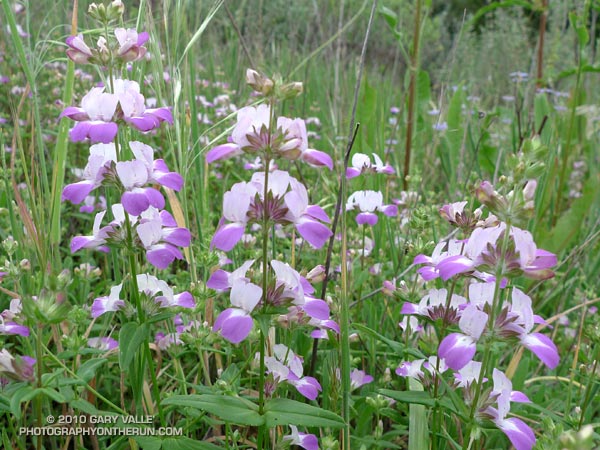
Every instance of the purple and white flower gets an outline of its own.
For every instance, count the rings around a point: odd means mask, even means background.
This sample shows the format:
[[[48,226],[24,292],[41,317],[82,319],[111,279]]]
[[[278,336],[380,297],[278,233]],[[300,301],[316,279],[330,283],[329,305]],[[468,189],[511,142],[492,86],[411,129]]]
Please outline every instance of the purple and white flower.
[[[398,214],[398,210],[397,206],[392,204],[386,205],[383,204],[383,194],[379,191],[366,190],[364,191],[355,191],[348,199],[346,205],[346,211],[357,209],[361,212],[356,216],[356,222],[360,225],[368,225],[373,226],[377,223],[378,218],[375,212],[382,212],[387,216],[395,216]]]
[[[96,298],[93,303],[91,309],[91,317],[96,318],[108,312],[113,312],[117,311],[122,308],[125,304],[124,300],[119,298],[121,293],[122,287],[122,283],[112,287],[108,296],[100,297]]]
[[[372,153],[374,162],[371,161],[368,155],[361,153],[355,153],[352,158],[351,165],[346,171],[346,178],[351,179],[367,172],[380,173],[392,175],[396,172],[390,164],[384,164],[378,154]]]
[[[319,450],[318,441],[316,436],[312,434],[304,433],[298,431],[297,427],[293,425],[289,425],[291,429],[291,434],[284,436],[282,440],[286,440],[290,441],[290,444],[299,446],[306,450]]]
[[[260,301],[263,293],[262,288],[254,284],[241,279],[237,279],[233,283],[230,294],[230,300],[234,308],[229,308],[223,311],[217,318],[212,329],[216,332],[220,331],[222,336],[229,341],[236,344],[246,339],[253,326],[252,312]]]

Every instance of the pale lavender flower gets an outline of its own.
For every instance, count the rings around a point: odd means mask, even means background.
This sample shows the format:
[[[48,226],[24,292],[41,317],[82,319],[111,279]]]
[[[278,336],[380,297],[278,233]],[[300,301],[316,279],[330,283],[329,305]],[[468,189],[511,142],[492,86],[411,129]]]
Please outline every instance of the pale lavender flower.
[[[462,312],[459,322],[459,327],[463,333],[452,333],[445,337],[440,344],[438,350],[438,356],[444,359],[447,365],[454,370],[458,370],[464,367],[467,363],[471,361],[476,351],[476,344],[487,325],[488,315],[470,303]]]
[[[93,338],[89,338],[87,342],[89,347],[107,351],[118,348],[118,341],[110,337],[97,337]]]
[[[110,162],[116,161],[116,152],[114,143],[104,144],[100,143],[91,146],[87,166],[83,169],[82,181],[65,186],[62,193],[62,201],[68,200],[75,204],[83,202],[90,193],[102,184],[105,175],[108,171]]]
[[[70,131],[70,137],[72,141],[77,142],[82,141],[88,138],[93,142],[109,143],[113,141],[118,131],[115,115],[119,99],[117,95],[104,92],[105,87],[94,87],[82,98],[81,107],[68,107],[61,113],[59,117],[67,117],[78,122]]]
[[[69,48],[66,52],[68,57],[74,62],[81,64],[88,63],[90,57],[94,57],[92,51],[87,45],[84,41],[82,33],[75,36],[70,36],[66,39],[66,43]]]
[[[165,281],[161,280],[154,276],[149,274],[137,274],[137,280],[138,288],[140,292],[151,298],[163,308],[179,306],[180,307],[192,309],[196,306],[192,295],[187,290],[178,294],[174,294],[173,290]],[[156,295],[160,293],[163,295]]]
[[[350,373],[351,391],[359,388],[366,384],[368,384],[374,381],[373,377],[362,370],[355,369]]]
[[[114,82],[114,90],[119,102],[123,120],[135,128],[143,132],[149,131],[159,127],[162,122],[166,122],[173,125],[173,117],[170,109],[165,107],[159,108],[146,108],[144,96],[140,92],[140,88],[138,83],[130,80],[116,79]]]
[[[276,344],[273,349],[273,356],[269,356],[265,357],[265,363],[268,373],[273,375],[275,382],[287,382],[292,385],[305,397],[311,400],[315,400],[322,389],[318,381],[313,377],[307,376],[303,376],[302,358],[298,356],[290,349],[282,344]]]
[[[379,191],[366,190],[364,191],[355,191],[348,199],[346,205],[346,211],[357,209],[361,212],[356,216],[356,221],[360,226],[365,224],[373,226],[379,221],[375,212],[377,211],[382,212],[387,216],[396,216],[398,212],[398,209],[396,205],[383,205],[383,194]]]
[[[164,269],[176,259],[183,259],[182,252],[176,247],[189,247],[191,240],[191,234],[187,228],[177,226],[175,219],[166,211],[159,211],[149,208],[141,217],[140,223],[136,228],[136,232],[142,245],[146,251],[146,257],[151,264],[160,269]]]
[[[237,278],[231,287],[230,300],[234,308],[229,308],[223,311],[217,318],[212,329],[216,332],[221,331],[221,335],[230,342],[237,344],[246,338],[250,332],[253,326],[253,321],[251,313],[262,298],[262,288],[254,284]]]
[[[541,280],[555,276],[550,267],[556,265],[556,256],[550,252],[537,248],[531,234],[527,231],[514,227],[510,227],[510,237],[512,248],[510,248],[506,255],[501,255],[501,238],[506,230],[506,226],[503,222],[497,226],[488,228],[476,228],[471,235],[464,248],[464,254],[450,256],[438,262],[435,267],[444,281],[458,274],[472,272],[477,268],[481,266],[494,268],[501,258],[506,258],[507,272],[516,272],[530,278]]]
[[[95,299],[92,305],[91,310],[91,317],[96,318],[107,312],[114,312],[120,310],[125,304],[124,300],[119,298],[121,293],[122,287],[122,283],[112,287],[108,296],[99,297]]]
[[[308,204],[308,195],[303,185],[284,171],[276,170],[269,177],[267,199],[264,199],[264,173],[260,172],[253,175],[251,182],[243,182],[237,183],[224,195],[223,204],[223,217],[211,243],[212,246],[224,251],[230,251],[242,237],[249,221],[261,222],[266,217],[275,223],[286,224],[292,222],[301,236],[305,239],[314,247],[318,248],[322,246],[331,235],[331,231],[320,222],[328,222],[329,218],[319,206]]]
[[[346,171],[346,178],[350,179],[367,172],[380,173],[391,175],[395,173],[395,170],[388,164],[384,164],[378,154],[372,153],[374,162],[372,163],[368,155],[361,153],[355,153],[352,158],[351,167],[348,167]]]
[[[255,261],[253,260],[247,260],[239,268],[230,273],[224,270],[219,269],[213,272],[206,283],[206,287],[222,292],[229,291],[236,280],[241,279],[245,281],[250,281],[246,276],[247,272]]]
[[[13,357],[6,348],[5,349],[0,350],[0,374],[5,375],[17,380],[21,380],[34,381],[34,374],[33,367],[36,362],[34,358],[27,356],[21,356]]]
[[[290,444],[299,446],[307,450],[319,450],[317,437],[315,435],[306,433],[298,432],[297,427],[293,425],[289,425],[291,429],[291,434],[283,437],[283,440],[291,441]]]
[[[446,306],[448,291],[445,289],[432,289],[420,300],[419,304],[415,304],[407,302],[404,303],[401,310],[401,314],[418,315],[428,318],[432,320],[443,319],[450,323],[456,322],[460,314],[460,307],[468,303],[468,299],[453,293],[448,308]]]
[[[286,142],[280,152],[281,156],[286,157],[286,152],[291,150],[291,153],[287,159],[300,159],[314,167],[327,167],[333,171],[333,161],[329,155],[321,151],[309,148],[308,145],[308,138],[305,121],[299,118],[291,119],[284,117],[279,117],[277,123],[278,128],[282,130],[285,136]],[[297,154],[299,151],[299,157]]]
[[[519,418],[506,418],[510,408],[510,401],[511,392],[507,390],[503,390],[497,399],[497,409],[490,406],[484,411],[493,418],[491,419],[501,431],[508,437],[510,441],[517,450],[531,450],[535,444],[536,440],[535,435],[529,426]]]
[[[143,58],[147,51],[147,50],[143,45],[148,41],[149,37],[147,32],[138,33],[135,29],[131,28],[130,29],[116,28],[114,32],[120,47],[117,50],[117,56],[125,62],[135,61]]]

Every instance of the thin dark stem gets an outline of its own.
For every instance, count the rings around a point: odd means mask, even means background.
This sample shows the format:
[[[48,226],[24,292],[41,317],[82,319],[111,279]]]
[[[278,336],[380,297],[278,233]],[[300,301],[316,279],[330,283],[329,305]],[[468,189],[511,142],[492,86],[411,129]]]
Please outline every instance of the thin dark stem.
[[[334,243],[341,210],[342,195],[342,184],[348,164],[351,151],[353,146],[361,123],[357,123],[354,130],[354,133],[348,145],[344,159],[344,169],[342,175],[341,173],[338,189],[338,194],[331,231],[332,231],[332,235],[329,240],[325,265],[325,277],[322,283],[321,295],[320,298],[325,300],[325,297],[329,280],[329,272],[331,264]],[[313,375],[315,370],[318,346],[319,339],[314,339],[310,365],[308,372],[309,377]]]
[[[246,56],[250,64],[253,69],[258,69],[246,45],[245,41],[237,24],[234,17],[231,12],[227,4],[227,1],[223,1],[223,5],[230,21],[238,37],[244,53]]]

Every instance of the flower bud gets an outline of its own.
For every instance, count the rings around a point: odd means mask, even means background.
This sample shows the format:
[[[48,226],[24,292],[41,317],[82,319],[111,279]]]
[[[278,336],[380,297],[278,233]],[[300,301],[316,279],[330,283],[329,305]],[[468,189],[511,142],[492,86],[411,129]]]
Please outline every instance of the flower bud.
[[[124,3],[120,0],[114,0],[109,6],[107,11],[107,15],[111,18],[118,19],[123,15],[125,8]]]
[[[322,282],[325,278],[325,266],[321,265],[317,265],[317,266],[312,269],[312,270],[307,273],[306,279],[311,283],[317,283]]]
[[[533,201],[535,197],[535,192],[537,185],[537,181],[535,180],[529,180],[523,190],[523,196],[526,202]]]
[[[261,93],[267,97],[272,91],[274,86],[274,82],[270,79],[262,75],[256,71],[252,69],[248,68],[246,72],[246,83],[256,91]]]
[[[280,96],[282,100],[295,98],[303,92],[303,83],[299,82],[293,82],[282,86],[280,90]]]
[[[103,3],[99,5],[95,3],[93,3],[89,5],[88,10],[88,14],[94,19],[102,23],[106,23],[106,8]]]

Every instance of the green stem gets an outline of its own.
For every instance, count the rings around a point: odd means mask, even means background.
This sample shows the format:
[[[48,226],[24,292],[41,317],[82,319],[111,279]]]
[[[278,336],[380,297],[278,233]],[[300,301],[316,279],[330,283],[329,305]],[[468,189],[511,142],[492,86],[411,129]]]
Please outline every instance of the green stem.
[[[501,296],[501,285],[505,269],[507,252],[510,236],[511,224],[507,221],[501,244],[501,260],[497,263],[495,275],[496,280],[491,310],[488,319],[488,329],[493,330],[494,324],[502,304],[500,300]],[[483,391],[483,381],[488,372],[488,368],[492,355],[492,346],[493,340],[491,336],[485,341],[484,350],[484,354],[479,376],[477,381],[475,393],[471,407],[469,418],[469,425],[467,434],[463,444],[463,449],[465,449],[468,441],[469,449],[472,444],[472,433],[475,423],[475,416],[480,398]]]
[[[43,357],[42,330],[44,326],[43,324],[38,324],[36,334],[36,354],[37,358],[36,365],[37,378],[36,383],[38,389],[43,387],[42,379],[43,373]],[[34,400],[34,404],[36,415],[37,427],[43,427],[44,425],[42,417],[42,406],[43,399],[41,395],[37,395]],[[42,448],[42,438],[41,434],[37,438],[36,449],[41,450]]]
[[[412,142],[414,123],[414,116],[417,92],[416,91],[416,85],[419,66],[419,48],[420,34],[421,18],[422,0],[416,0],[416,7],[414,20],[413,47],[411,55],[410,68],[410,76],[407,123],[405,146],[405,155],[403,181],[403,189],[408,190],[408,178],[410,174],[410,166]]]
[[[272,132],[274,122],[274,102],[271,98],[270,103],[269,134],[266,152],[264,159],[264,175],[263,198],[262,225],[262,308],[262,313],[266,314],[267,308],[268,274],[269,270],[268,259],[268,248],[270,221],[268,210],[265,206],[268,204],[268,188],[271,147],[270,149]],[[265,331],[261,325],[259,331],[260,338],[259,361],[259,414],[264,414],[265,398],[264,392],[266,371],[265,360],[265,350],[266,344]],[[258,433],[257,446],[258,450],[268,448],[269,442],[267,425],[260,425]]]

